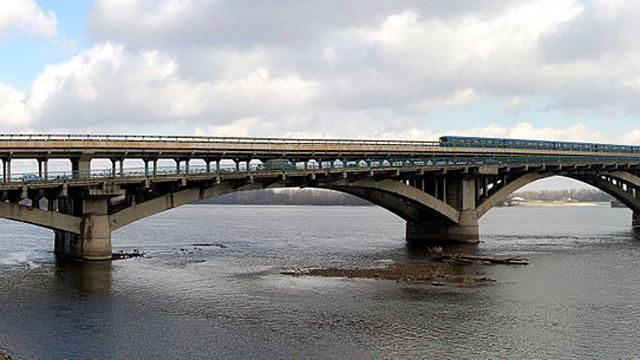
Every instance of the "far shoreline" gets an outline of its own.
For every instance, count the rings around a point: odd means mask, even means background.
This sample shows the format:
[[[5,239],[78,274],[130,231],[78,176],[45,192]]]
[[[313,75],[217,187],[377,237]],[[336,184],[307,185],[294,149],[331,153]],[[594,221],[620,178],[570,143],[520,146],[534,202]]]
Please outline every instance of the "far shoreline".
[[[513,203],[509,206],[504,207],[611,207],[610,202],[580,202],[558,201],[542,201],[532,200],[528,201]]]
[[[504,208],[515,207],[611,207],[610,202],[576,202],[554,201],[526,201],[504,206],[499,206]],[[371,207],[376,206],[375,204],[365,205],[341,204],[282,204],[250,203],[208,203],[196,202],[191,205],[204,205],[227,206],[308,206],[331,207]]]

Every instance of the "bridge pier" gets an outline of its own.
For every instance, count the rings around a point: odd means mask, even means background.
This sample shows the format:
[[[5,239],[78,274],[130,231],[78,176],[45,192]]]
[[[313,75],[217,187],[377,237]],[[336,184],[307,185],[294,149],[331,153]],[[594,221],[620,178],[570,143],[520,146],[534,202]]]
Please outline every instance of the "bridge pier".
[[[99,196],[98,198],[89,198],[82,200],[66,199],[61,210],[65,210],[74,212],[76,204],[81,204],[82,216],[79,234],[63,231],[55,231],[54,253],[60,258],[69,259],[80,261],[88,260],[92,261],[105,260],[110,260],[112,257],[111,232],[108,210],[108,200]]]
[[[407,221],[406,230],[406,239],[409,244],[431,243],[445,243],[449,242],[460,243],[479,243],[478,214],[476,210],[477,188],[475,179],[471,178],[463,178],[459,179],[453,178],[445,178],[443,182],[444,194],[452,206],[459,210],[459,217],[457,223],[453,223],[451,220],[438,217],[426,221],[418,222]]]
[[[439,219],[417,223],[408,221],[406,227],[406,240],[410,245],[414,245],[434,243],[479,243],[479,229],[477,216],[474,210],[461,212],[461,219],[460,223],[456,224]]]

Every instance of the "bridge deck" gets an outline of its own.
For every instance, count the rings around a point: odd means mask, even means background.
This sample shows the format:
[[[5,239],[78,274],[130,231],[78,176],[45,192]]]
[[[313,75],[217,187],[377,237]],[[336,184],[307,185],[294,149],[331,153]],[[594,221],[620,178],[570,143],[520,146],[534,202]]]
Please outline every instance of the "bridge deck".
[[[603,153],[547,150],[484,148],[441,147],[438,142],[428,141],[362,140],[253,138],[195,137],[153,136],[63,135],[0,135],[0,158],[65,158],[83,156],[94,158],[155,158],[254,159],[265,160],[286,157],[296,160],[323,158],[361,159],[365,157],[374,158],[406,157],[469,156],[531,156],[535,155],[560,156],[602,156]],[[623,155],[611,152],[611,156]]]

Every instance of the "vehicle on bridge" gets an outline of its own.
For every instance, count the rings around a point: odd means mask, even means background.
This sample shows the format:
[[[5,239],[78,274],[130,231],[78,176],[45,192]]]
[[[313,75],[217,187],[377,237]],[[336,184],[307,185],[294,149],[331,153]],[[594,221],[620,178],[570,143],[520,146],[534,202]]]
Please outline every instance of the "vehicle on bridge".
[[[259,167],[256,169],[263,170],[293,170],[297,168],[296,164],[293,162],[287,159],[275,159],[273,160],[269,160],[265,162],[262,166],[263,167]]]
[[[473,137],[449,136],[444,136],[440,138],[440,146],[445,147],[456,147],[489,148],[522,149],[547,150],[566,151],[589,152],[616,153],[640,153],[640,146],[617,145],[611,144],[585,143],[556,141],[513,139]]]
[[[24,182],[28,182],[39,181],[43,180],[40,176],[33,174],[23,174],[21,178],[21,181]]]

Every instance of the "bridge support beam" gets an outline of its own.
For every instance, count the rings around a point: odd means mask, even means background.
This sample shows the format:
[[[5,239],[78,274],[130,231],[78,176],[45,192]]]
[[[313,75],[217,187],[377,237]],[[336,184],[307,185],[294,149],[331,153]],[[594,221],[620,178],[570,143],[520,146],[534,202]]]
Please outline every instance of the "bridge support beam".
[[[412,245],[430,243],[479,243],[478,216],[476,209],[476,197],[477,187],[474,179],[447,179],[446,184],[448,198],[453,202],[451,205],[460,209],[460,215],[457,223],[453,223],[449,219],[435,218],[421,222],[408,221],[406,228],[406,239],[408,243]]]
[[[70,259],[78,261],[89,260],[87,261],[111,260],[112,256],[111,235],[110,221],[107,212],[108,200],[101,198],[90,198],[81,201],[82,211],[82,220],[80,226],[80,234],[77,234],[64,231],[55,231],[55,239],[54,252],[59,258]],[[66,200],[72,203],[67,205],[69,210],[73,210],[74,205],[72,200]]]

